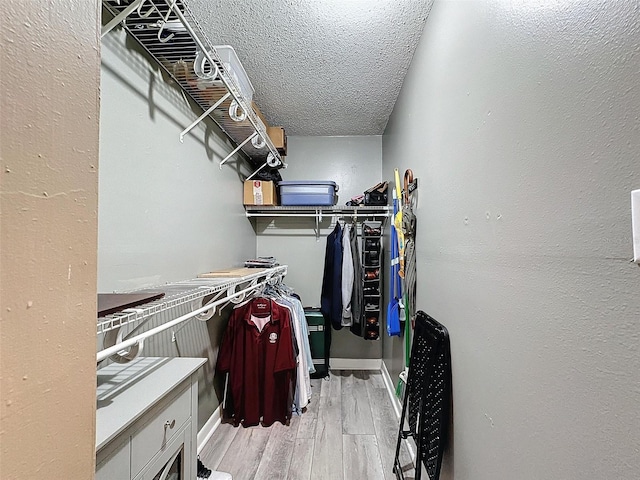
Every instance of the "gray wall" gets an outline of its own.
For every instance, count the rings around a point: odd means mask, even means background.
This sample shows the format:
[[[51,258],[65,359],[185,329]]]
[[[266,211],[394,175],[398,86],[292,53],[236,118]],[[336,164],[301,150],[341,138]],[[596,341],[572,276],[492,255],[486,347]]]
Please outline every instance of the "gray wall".
[[[211,122],[206,122],[192,131],[181,145],[178,137],[181,130],[199,116],[201,111],[192,109],[176,89],[164,80],[158,66],[141,52],[137,44],[126,38],[123,30],[117,29],[102,40],[101,125],[99,179],[98,292],[124,291],[193,278],[200,273],[241,264],[256,253],[255,232],[244,214],[242,203],[242,185],[237,168],[240,164],[234,160],[219,170],[219,162],[232,148]],[[218,405],[212,382],[219,341],[224,322],[217,316],[205,323],[193,319],[176,330],[176,342],[171,342],[171,332],[167,331],[145,342],[144,355],[208,357],[209,361],[200,373],[199,428]],[[154,318],[142,331],[188,312],[190,307],[185,306]]]
[[[629,191],[640,186],[640,30],[638,2],[473,2],[436,1],[383,140],[383,170],[389,169],[400,159],[420,177],[420,205],[418,211],[418,305],[448,327],[452,339],[454,414],[453,441],[445,460],[443,479],[526,479],[640,478],[640,418],[640,356],[637,349],[640,336],[640,269],[632,263]],[[385,351],[386,362],[400,352]]]
[[[287,169],[281,170],[282,180],[334,180],[339,186],[338,205],[343,205],[351,198],[380,181],[381,175],[381,136],[321,137],[301,137],[293,136],[288,138]],[[335,225],[335,219],[325,217],[320,230],[320,237],[317,241],[314,232],[315,218],[294,219],[286,218],[274,219],[260,219],[256,222],[258,255],[275,255],[281,264],[289,265],[286,281],[300,294],[305,306],[319,306],[323,272],[326,238]],[[333,332],[331,354],[335,358],[381,358],[381,342],[366,341],[351,334],[347,329]]]
[[[244,214],[242,203],[242,184],[233,162],[219,170],[219,162],[231,149],[216,133],[217,128],[206,122],[195,129],[180,143],[178,134],[202,112],[190,108],[176,89],[164,81],[158,67],[138,51],[137,44],[124,38],[124,31],[115,31],[103,40],[102,63],[101,149],[99,207],[99,291],[124,290],[184,279],[213,268],[241,265],[246,258],[255,254],[255,235]]]

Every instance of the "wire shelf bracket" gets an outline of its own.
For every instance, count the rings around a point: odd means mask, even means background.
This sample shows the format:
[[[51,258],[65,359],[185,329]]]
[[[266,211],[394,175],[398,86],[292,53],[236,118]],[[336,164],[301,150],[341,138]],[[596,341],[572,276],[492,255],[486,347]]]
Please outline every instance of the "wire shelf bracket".
[[[222,166],[234,155],[246,144],[250,141],[258,134],[257,131],[256,131],[249,136],[232,151],[220,162],[220,169],[222,169]]]
[[[180,142],[183,143],[184,141],[184,137],[203,120],[208,116],[225,101],[229,98],[231,92],[227,92],[224,96],[210,107],[199,117],[192,123],[187,127],[180,133]]]

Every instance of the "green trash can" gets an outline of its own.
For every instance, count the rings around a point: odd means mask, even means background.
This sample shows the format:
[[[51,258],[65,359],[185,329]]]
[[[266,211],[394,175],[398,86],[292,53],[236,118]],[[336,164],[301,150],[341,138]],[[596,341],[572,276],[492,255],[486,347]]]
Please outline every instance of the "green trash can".
[[[310,347],[313,362],[316,372],[310,376],[313,378],[323,378],[329,375],[329,366],[328,349],[330,342],[330,329],[326,328],[325,320],[319,309],[315,308],[305,308],[305,315],[308,326]]]

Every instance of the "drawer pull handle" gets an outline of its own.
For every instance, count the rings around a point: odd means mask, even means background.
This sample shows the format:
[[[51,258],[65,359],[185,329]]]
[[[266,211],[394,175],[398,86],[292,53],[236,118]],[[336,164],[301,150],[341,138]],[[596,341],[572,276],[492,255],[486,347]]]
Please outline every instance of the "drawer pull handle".
[[[175,419],[171,421],[166,420],[164,426],[165,426],[165,430],[166,430],[168,426],[169,429],[173,429],[175,425]]]

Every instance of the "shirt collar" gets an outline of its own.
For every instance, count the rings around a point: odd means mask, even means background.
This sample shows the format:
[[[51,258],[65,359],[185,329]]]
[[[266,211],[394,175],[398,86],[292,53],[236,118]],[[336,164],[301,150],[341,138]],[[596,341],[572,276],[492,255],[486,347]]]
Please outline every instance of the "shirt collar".
[[[252,315],[256,317],[264,317],[270,314],[270,323],[279,323],[282,315],[282,308],[275,302],[270,299],[264,299],[269,302],[270,309],[261,312],[252,308],[253,304],[254,306],[255,299],[250,301],[245,305],[245,309],[243,313],[243,317],[246,323],[253,325],[251,318]]]

